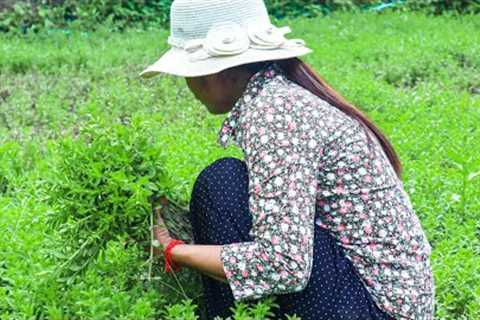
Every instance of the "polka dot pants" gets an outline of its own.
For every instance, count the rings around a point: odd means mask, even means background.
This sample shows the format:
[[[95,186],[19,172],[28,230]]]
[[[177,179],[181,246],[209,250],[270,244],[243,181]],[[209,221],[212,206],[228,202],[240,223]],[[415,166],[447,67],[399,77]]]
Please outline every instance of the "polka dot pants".
[[[276,301],[281,308],[273,310],[276,314],[275,319],[283,318],[286,314],[291,315],[295,314],[305,320],[311,319],[319,320],[323,319],[334,320],[392,319],[379,309],[360,280],[351,262],[344,255],[342,250],[328,232],[315,224],[314,262],[311,276],[307,286],[303,291],[287,294],[276,295]],[[252,224],[248,203],[248,175],[245,163],[241,160],[229,157],[216,160],[201,171],[194,184],[190,204],[190,217],[194,232],[194,241],[198,244],[226,244],[253,240],[249,235]],[[229,285],[206,276],[202,276],[208,320],[216,316],[227,317],[232,315],[230,308],[234,305],[234,299]],[[249,304],[257,301],[248,301]]]

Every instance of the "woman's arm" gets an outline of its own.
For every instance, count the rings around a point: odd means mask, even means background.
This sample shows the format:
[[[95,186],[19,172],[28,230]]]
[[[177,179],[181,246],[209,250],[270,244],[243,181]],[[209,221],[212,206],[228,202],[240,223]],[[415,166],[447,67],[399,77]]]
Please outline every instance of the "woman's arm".
[[[306,287],[310,279],[313,262],[313,247],[319,163],[322,151],[320,143],[322,138],[318,130],[320,123],[320,113],[310,107],[306,100],[293,90],[284,90],[280,87],[261,99],[255,99],[253,107],[245,114],[241,143],[249,176],[248,192],[249,196],[249,210],[254,218],[251,233],[254,241],[225,244],[220,253],[220,258],[235,300],[254,299],[274,294],[281,294],[301,291]]]
[[[174,247],[171,251],[172,258],[175,263],[193,268],[219,281],[228,282],[225,275],[220,257],[221,245],[200,245],[182,244]],[[153,229],[155,238],[165,247],[172,239],[161,215],[160,212],[156,212],[157,225]],[[161,254],[156,250],[155,250],[156,254]]]
[[[254,241],[228,244],[221,246],[193,245],[182,245],[175,248],[172,253],[174,261],[187,265],[219,279],[227,279],[235,300],[258,298],[266,295],[296,292],[304,289],[309,281],[313,259],[314,219],[316,204],[318,163],[320,151],[317,141],[319,137],[314,129],[317,124],[318,116],[310,116],[313,112],[299,108],[293,108],[295,101],[290,101],[289,96],[279,95],[275,100],[276,113],[274,117],[270,108],[260,106],[250,113],[245,130],[244,151],[249,173],[249,208],[255,220],[253,225]]]
[[[221,245],[194,245],[187,244],[175,246],[171,252],[173,260],[177,263],[183,266],[187,266],[195,269],[219,281],[227,283],[227,281],[220,258]]]

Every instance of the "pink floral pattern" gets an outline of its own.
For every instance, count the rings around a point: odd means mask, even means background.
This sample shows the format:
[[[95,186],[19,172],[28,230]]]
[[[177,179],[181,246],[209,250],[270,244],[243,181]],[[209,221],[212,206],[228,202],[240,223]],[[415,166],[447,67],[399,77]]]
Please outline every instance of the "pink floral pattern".
[[[434,284],[430,263],[431,248],[407,194],[375,137],[367,134],[358,122],[287,78],[275,63],[251,77],[244,93],[234,106],[223,123],[218,135],[218,143],[224,147],[233,144],[242,148],[249,173],[249,206],[254,221],[250,233],[256,241],[223,245],[221,252],[221,260],[235,299],[256,299],[267,295],[295,292],[304,289],[310,278],[313,256],[313,239],[315,223],[331,232],[354,265],[365,285],[379,307],[397,319],[433,319],[434,303]],[[370,149],[367,143],[369,138],[374,142]]]

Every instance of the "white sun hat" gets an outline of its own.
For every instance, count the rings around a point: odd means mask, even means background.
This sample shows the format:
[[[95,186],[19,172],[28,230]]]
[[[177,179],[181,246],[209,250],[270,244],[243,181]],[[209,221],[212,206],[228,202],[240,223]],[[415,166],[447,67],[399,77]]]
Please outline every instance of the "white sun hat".
[[[160,59],[139,74],[146,78],[162,73],[185,77],[197,77],[216,73],[228,68],[244,64],[262,61],[285,59],[300,56],[312,52],[302,39],[286,39],[284,35],[292,31],[288,26],[280,28],[272,25],[265,5],[262,0],[175,0],[172,4],[170,14],[170,35],[167,42],[171,47]]]

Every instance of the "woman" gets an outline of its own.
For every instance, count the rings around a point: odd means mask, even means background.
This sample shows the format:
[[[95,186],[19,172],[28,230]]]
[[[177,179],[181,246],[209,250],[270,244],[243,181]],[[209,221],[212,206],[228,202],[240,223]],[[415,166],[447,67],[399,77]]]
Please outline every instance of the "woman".
[[[431,249],[402,184],[400,161],[388,140],[368,118],[344,99],[298,57],[311,52],[300,39],[288,40],[283,36],[291,30],[272,26],[262,0],[175,0],[171,10],[171,35],[168,41],[173,47],[158,61],[141,74],[148,77],[162,72],[185,77],[190,89],[212,114],[229,113],[218,134],[218,143],[224,147],[234,143],[244,151],[245,161],[233,158],[222,158],[211,164],[200,173],[193,187],[190,209],[195,245],[173,240],[160,218],[155,230],[156,239],[164,246],[167,265],[176,268],[187,266],[202,272],[208,317],[228,316],[234,301],[250,301],[274,294],[280,306],[277,317],[295,314],[304,319],[432,319],[434,308],[434,285],[429,261]]]

